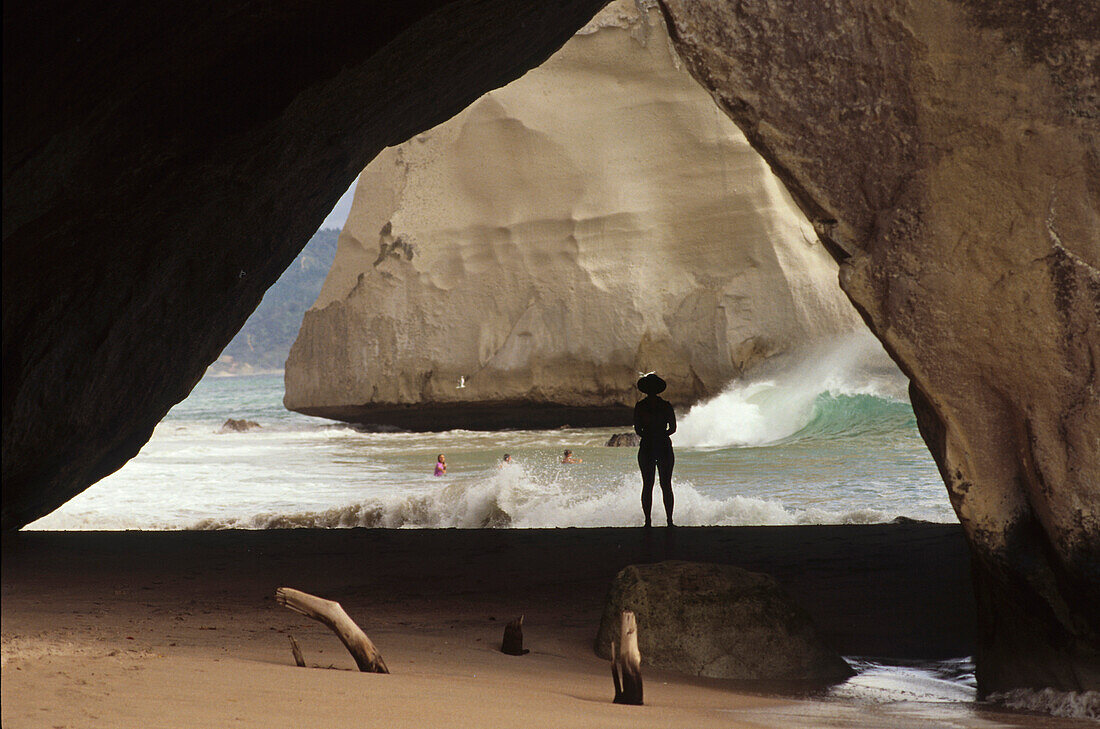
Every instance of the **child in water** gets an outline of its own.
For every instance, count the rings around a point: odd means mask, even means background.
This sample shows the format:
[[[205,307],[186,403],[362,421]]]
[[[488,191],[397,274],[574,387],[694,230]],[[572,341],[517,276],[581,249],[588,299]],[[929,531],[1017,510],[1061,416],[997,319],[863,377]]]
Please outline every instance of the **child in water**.
[[[435,466],[434,476],[439,477],[446,475],[447,467],[444,454],[439,454]]]
[[[561,462],[564,464],[578,464],[583,462],[582,459],[574,457],[572,451],[568,449],[564,451],[563,457]]]

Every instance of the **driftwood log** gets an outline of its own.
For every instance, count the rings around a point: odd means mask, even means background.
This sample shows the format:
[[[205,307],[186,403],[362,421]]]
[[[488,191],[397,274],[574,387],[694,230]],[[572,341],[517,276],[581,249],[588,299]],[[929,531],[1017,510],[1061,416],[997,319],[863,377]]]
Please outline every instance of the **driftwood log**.
[[[637,637],[637,623],[635,613],[624,610],[621,614],[621,628],[618,646],[613,639],[611,647],[611,667],[615,691],[614,704],[643,705],[643,689],[641,671],[641,660]]]
[[[275,597],[278,603],[301,614],[318,621],[330,628],[344,644],[354,659],[361,672],[389,673],[384,660],[372,642],[337,602],[328,600],[287,587],[281,587],[276,590]]]
[[[504,654],[520,656],[530,652],[523,648],[523,637],[522,626],[524,615],[506,624],[504,631],[501,649]]]

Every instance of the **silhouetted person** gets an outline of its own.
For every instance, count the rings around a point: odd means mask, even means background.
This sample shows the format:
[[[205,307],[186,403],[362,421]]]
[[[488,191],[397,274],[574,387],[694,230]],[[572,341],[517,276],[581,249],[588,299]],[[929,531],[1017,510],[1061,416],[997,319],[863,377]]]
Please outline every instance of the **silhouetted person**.
[[[670,437],[676,430],[675,414],[670,403],[657,395],[666,389],[666,382],[653,372],[638,379],[637,388],[647,396],[636,404],[634,412],[634,429],[641,439],[638,456],[643,485],[641,498],[646,528],[651,526],[652,494],[655,468],[659,476],[668,526],[673,526],[674,499],[671,480],[674,463],[674,454]]]

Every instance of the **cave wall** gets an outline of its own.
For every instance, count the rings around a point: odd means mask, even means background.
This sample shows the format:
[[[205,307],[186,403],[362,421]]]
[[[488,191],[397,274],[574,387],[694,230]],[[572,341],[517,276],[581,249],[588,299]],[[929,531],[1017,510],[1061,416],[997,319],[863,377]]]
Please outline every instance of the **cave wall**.
[[[1037,4],[947,0],[871,2],[862,0],[727,2],[718,0],[661,0],[677,48],[687,65],[783,179],[839,263],[842,287],[910,379],[917,418],[972,545],[981,626],[977,659],[979,688],[984,693],[1024,686],[1051,686],[1071,690],[1100,687],[1100,389],[1096,364],[1100,361],[1100,6],[1087,0]]]
[[[18,528],[61,504],[135,456],[167,409],[184,398],[317,227],[341,192],[378,151],[446,120],[487,90],[505,84],[550,55],[597,12],[605,0],[573,0],[550,4],[527,0],[302,3],[281,1],[196,3],[16,2],[4,4],[2,528]]]

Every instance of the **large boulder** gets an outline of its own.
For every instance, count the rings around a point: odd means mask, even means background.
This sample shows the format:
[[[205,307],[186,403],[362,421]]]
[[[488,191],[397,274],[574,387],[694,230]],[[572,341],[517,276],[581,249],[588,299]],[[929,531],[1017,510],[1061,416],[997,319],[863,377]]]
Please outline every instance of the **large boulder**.
[[[338,254],[317,302],[306,315],[286,366],[286,407],[311,415],[437,429],[628,424],[638,371],[658,370],[670,385],[665,396],[683,406],[713,394],[754,366],[799,347],[865,327],[836,284],[836,266],[777,179],[676,57],[656,5],[616,0],[542,65],[502,89],[491,91],[449,121],[379,155],[362,173],[351,212],[339,240]]]
[[[1093,0],[1032,3],[998,0],[773,0],[735,3],[722,0],[662,0],[676,47],[690,69],[781,177],[839,262],[841,286],[911,381],[911,396],[920,424],[972,546],[980,625],[976,672],[981,693],[1027,686],[1075,690],[1100,688],[1100,322],[1100,5]]]
[[[841,681],[854,674],[842,657],[820,641],[809,615],[785,594],[772,577],[728,565],[668,561],[656,564],[628,566],[612,582],[596,641],[596,654],[609,659],[611,640],[617,640],[618,618],[622,610],[631,610],[637,615],[639,647],[644,664],[698,676],[748,680],[778,680]]]

